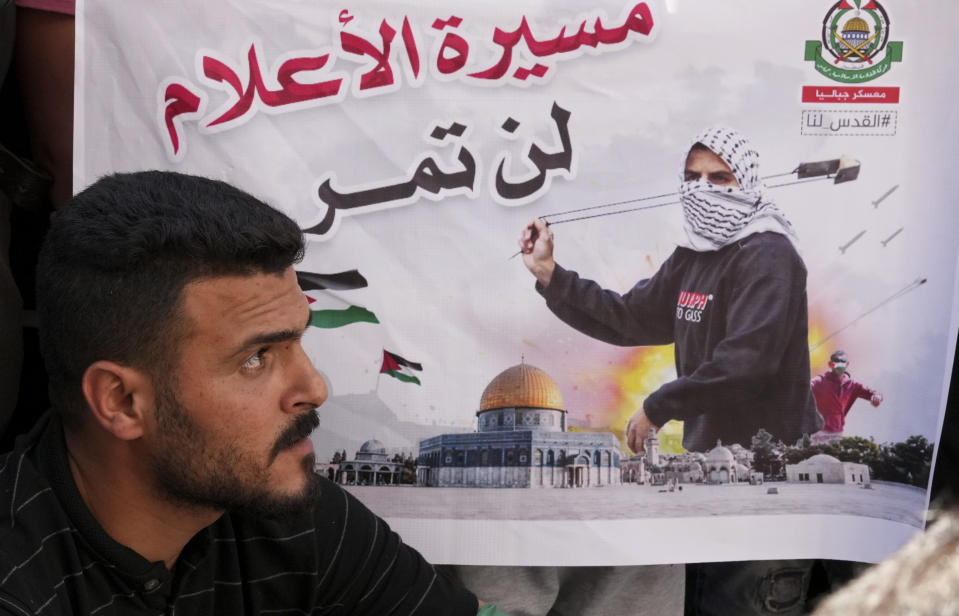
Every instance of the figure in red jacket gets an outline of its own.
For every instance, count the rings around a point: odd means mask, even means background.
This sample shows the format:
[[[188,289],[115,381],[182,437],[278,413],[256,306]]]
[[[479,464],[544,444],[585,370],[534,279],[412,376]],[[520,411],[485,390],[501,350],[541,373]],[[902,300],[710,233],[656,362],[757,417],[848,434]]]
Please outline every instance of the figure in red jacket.
[[[846,353],[840,349],[830,355],[829,370],[811,380],[811,388],[819,413],[824,417],[825,424],[822,430],[812,435],[813,443],[825,443],[842,437],[846,416],[857,398],[868,399],[874,407],[878,407],[883,399],[882,394],[854,380],[847,371],[849,362]]]

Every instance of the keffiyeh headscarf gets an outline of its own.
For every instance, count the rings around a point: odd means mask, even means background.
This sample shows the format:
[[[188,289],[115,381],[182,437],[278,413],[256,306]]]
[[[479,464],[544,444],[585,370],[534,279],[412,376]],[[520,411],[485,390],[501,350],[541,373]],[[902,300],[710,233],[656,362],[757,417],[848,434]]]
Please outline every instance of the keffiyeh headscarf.
[[[683,181],[679,190],[685,221],[686,241],[681,244],[696,251],[710,251],[719,249],[749,235],[766,231],[776,232],[786,236],[798,251],[798,238],[791,224],[767,194],[767,190],[759,175],[759,155],[747,139],[734,130],[722,127],[712,127],[705,130],[692,141],[690,146],[700,143],[717,155],[728,165],[740,187],[717,186],[711,183],[704,177],[691,181]]]

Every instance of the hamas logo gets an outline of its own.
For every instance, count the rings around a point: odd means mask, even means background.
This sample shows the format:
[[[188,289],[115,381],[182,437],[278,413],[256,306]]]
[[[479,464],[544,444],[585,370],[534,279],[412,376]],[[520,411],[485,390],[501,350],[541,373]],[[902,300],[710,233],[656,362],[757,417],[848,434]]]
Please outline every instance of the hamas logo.
[[[888,72],[892,63],[902,61],[902,42],[889,42],[889,20],[885,9],[875,0],[840,0],[827,13],[823,21],[821,40],[806,41],[805,60],[814,62],[816,70],[831,80],[844,83],[860,83],[872,80]]]

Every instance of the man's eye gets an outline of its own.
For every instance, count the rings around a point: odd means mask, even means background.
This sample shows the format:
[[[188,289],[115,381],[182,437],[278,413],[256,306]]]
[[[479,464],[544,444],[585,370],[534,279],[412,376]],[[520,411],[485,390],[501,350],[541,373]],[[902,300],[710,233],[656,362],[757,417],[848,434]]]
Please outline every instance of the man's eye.
[[[242,364],[242,368],[249,370],[255,370],[260,368],[263,364],[265,352],[268,350],[264,348],[259,350],[251,356]]]
[[[698,180],[701,174],[694,172],[686,171],[684,175],[685,181],[690,182]]]

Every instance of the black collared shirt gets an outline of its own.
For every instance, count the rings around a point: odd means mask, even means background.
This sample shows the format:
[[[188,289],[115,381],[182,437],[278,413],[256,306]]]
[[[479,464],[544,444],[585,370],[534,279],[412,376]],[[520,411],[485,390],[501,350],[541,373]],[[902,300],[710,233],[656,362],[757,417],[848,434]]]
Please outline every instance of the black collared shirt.
[[[98,616],[121,614],[215,615],[274,614],[279,616],[369,614],[374,616],[424,614],[476,615],[478,601],[456,581],[435,569],[356,499],[329,481],[322,480],[321,494],[313,508],[283,522],[226,514],[187,543],[172,571],[161,562],[152,563],[110,538],[86,507],[69,471],[60,423],[48,414],[30,434],[19,438],[13,452],[0,456],[0,615],[75,614]]]

